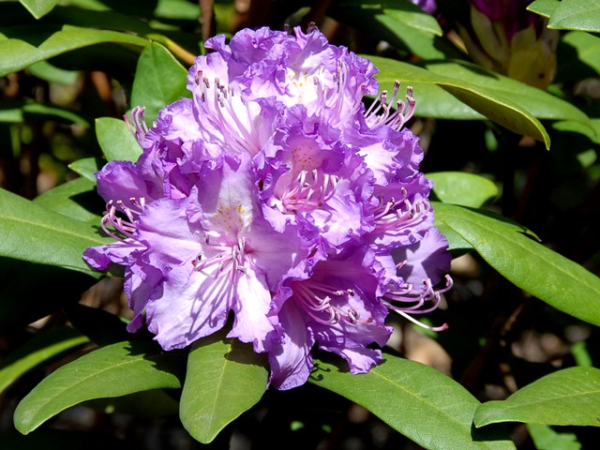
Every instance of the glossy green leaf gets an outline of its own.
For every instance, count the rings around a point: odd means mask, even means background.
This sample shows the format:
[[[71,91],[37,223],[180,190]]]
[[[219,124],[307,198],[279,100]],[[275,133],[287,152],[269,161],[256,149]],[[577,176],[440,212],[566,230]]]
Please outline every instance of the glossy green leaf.
[[[47,377],[28,394],[17,407],[14,417],[15,426],[21,433],[26,434],[34,430],[47,420],[69,407],[88,400],[99,398],[116,397],[147,390],[162,388],[180,388],[180,382],[178,377],[179,365],[178,354],[174,352],[163,353],[154,342],[120,342],[94,351],[58,369]]]
[[[114,160],[137,161],[142,152],[141,148],[125,121],[113,118],[98,118],[95,122],[96,135],[101,148],[108,161]]]
[[[59,328],[46,332],[42,331],[33,336],[28,342],[7,356],[0,365],[0,393],[15,381],[22,375],[31,369],[66,351],[81,345],[89,341],[89,339],[71,328]]]
[[[560,433],[553,430],[550,426],[537,424],[528,424],[527,427],[531,437],[535,444],[537,450],[581,450],[581,445],[577,440],[577,436],[573,433]]]
[[[427,178],[434,182],[433,190],[437,198],[446,203],[450,203],[477,208],[482,206],[487,202],[495,198],[498,194],[498,190],[495,184],[491,181],[483,177],[474,174],[462,172],[438,172],[436,173],[428,173]]]
[[[38,19],[49,13],[57,4],[59,0],[19,0],[22,5],[37,19]]]
[[[528,10],[536,13],[544,17],[549,18],[552,14],[560,2],[560,0],[534,0],[527,8]]]
[[[548,28],[559,29],[568,29],[585,31],[600,32],[600,0],[561,0],[551,14],[548,24]]]
[[[481,433],[472,429],[473,416],[480,403],[462,386],[437,370],[419,363],[386,354],[382,363],[372,369],[368,374],[354,375],[340,370],[337,366],[317,360],[309,382],[337,393],[366,408],[396,430],[426,449],[430,450],[515,449],[514,445],[506,436]]]
[[[475,413],[475,423],[478,428],[490,424],[509,421],[551,425],[565,425],[600,426],[600,369],[583,367],[573,367],[549,374],[518,390],[503,401],[492,401],[482,404]]]
[[[455,61],[431,61],[422,63],[423,67],[384,58],[368,56],[380,70],[378,77],[381,88],[391,87],[395,80],[400,80],[403,86],[414,86],[414,97],[417,102],[416,114],[422,116],[455,119],[477,119],[485,116],[518,133],[530,135],[548,143],[547,132],[537,119],[568,120],[578,121],[587,126],[591,126],[589,119],[583,112],[571,104],[548,93],[465,62]]]
[[[218,333],[201,340],[194,344],[189,356],[186,377],[181,400],[180,417],[184,426],[193,437],[203,443],[210,443],[224,427],[258,402],[266,390],[268,375],[266,359],[263,355],[254,353],[251,345],[242,343],[237,340],[224,339],[225,333]]]
[[[143,47],[149,44],[148,40],[132,34],[114,31],[64,26],[62,30],[52,34],[37,47],[19,39],[8,39],[0,40],[0,76],[21,70],[33,64],[73,50],[100,43],[117,43]]]
[[[452,205],[435,203],[436,220],[445,225],[463,238],[494,268],[515,285],[562,311],[580,319],[596,325],[600,325],[600,279],[579,265],[542,245],[526,236],[526,229],[522,228],[505,218]]]
[[[395,20],[406,25],[424,32],[430,33],[438,36],[442,36],[442,31],[436,19],[431,15],[423,11],[421,8],[406,0],[402,1],[388,1],[381,1],[384,14],[389,16]]]
[[[0,256],[4,256],[31,262],[54,265],[88,273],[95,273],[86,265],[81,256],[82,252],[89,246],[101,245],[111,241],[100,235],[96,227],[92,225],[70,219],[62,215],[43,208],[30,201],[4,190],[0,190],[0,237]]]
[[[101,169],[103,162],[97,158],[91,157],[87,157],[89,158],[84,158],[71,163],[68,167],[75,172],[95,184],[97,180],[96,181],[95,173]]]
[[[82,204],[88,201],[98,200],[95,204],[102,207],[102,201],[95,192],[95,184],[86,178],[80,177],[52,189],[35,198],[33,203],[46,209],[58,213],[75,220],[92,223],[96,225],[100,223],[101,216],[92,212]],[[99,208],[98,212],[102,211]]]
[[[191,94],[186,90],[187,78],[187,71],[166,48],[159,44],[153,43],[144,50],[140,57],[136,71],[131,98],[131,105],[145,107],[145,115],[146,121],[149,125],[155,120],[159,110],[165,106]]]

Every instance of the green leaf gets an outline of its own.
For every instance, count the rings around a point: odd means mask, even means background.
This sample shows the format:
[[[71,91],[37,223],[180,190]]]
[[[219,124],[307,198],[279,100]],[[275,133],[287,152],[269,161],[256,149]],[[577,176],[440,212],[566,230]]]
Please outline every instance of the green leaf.
[[[434,35],[417,28],[411,26],[404,22],[396,20],[393,16],[385,14],[375,14],[374,19],[386,28],[400,39],[412,53],[424,59],[440,59],[445,57],[444,51],[436,47],[436,40]]]
[[[57,4],[59,0],[19,0],[22,5],[37,19],[39,19],[51,11]]]
[[[581,445],[577,440],[577,436],[573,433],[559,433],[555,431],[550,427],[546,425],[534,424],[528,424],[527,427],[531,437],[535,444],[537,450],[581,450]]]
[[[534,0],[527,8],[527,10],[534,12],[547,18],[551,16],[555,9],[559,4],[561,0]]]
[[[193,437],[203,443],[210,443],[224,427],[258,402],[266,390],[268,374],[266,359],[263,355],[254,353],[251,345],[242,343],[234,339],[224,339],[225,333],[221,332],[203,339],[193,345],[189,356],[186,377],[181,399],[180,417],[185,428]]]
[[[578,60],[593,69],[596,73],[600,73],[600,58],[597,56],[600,55],[600,37],[595,36],[584,32],[573,31],[565,34],[562,39],[564,43],[570,46],[576,51]]]
[[[424,11],[419,7],[408,1],[384,1],[382,3],[384,13],[395,20],[408,26],[424,32],[430,33],[438,36],[442,36],[442,31],[436,19],[432,16]]]
[[[63,215],[72,219],[97,225],[100,223],[101,216],[90,212],[90,209],[84,206],[83,201],[92,200],[100,200],[94,203],[102,207],[102,201],[95,192],[95,184],[86,178],[80,177],[47,191],[33,200],[34,204]]]
[[[66,351],[81,345],[89,341],[89,339],[71,328],[59,328],[46,332],[40,332],[35,335],[25,344],[7,356],[0,366],[0,393],[15,381],[22,375],[31,369]]]
[[[600,0],[561,0],[553,11],[548,23],[548,28],[555,29],[569,29],[596,32],[600,32]]]
[[[31,262],[54,265],[91,274],[97,274],[86,265],[81,256],[83,251],[90,246],[103,245],[111,240],[98,235],[97,227],[81,222],[70,219],[62,215],[43,208],[23,198],[4,190],[0,190],[0,237],[0,256],[4,256]]]
[[[438,199],[445,203],[450,203],[478,208],[482,206],[487,202],[495,198],[498,194],[498,190],[495,184],[491,181],[483,177],[474,174],[461,172],[439,172],[437,173],[428,173],[427,178],[434,182],[433,190]]]
[[[490,401],[481,405],[476,412],[474,424],[478,427],[501,422],[521,422],[537,424],[558,425],[600,426],[600,369],[583,367],[573,367],[549,374],[518,390],[503,401]]]
[[[527,230],[502,217],[457,206],[440,203],[435,203],[436,219],[459,235],[466,241],[494,268],[515,285],[560,310],[575,317],[596,325],[600,325],[600,279],[581,266],[536,242],[525,235]]]
[[[148,44],[148,40],[128,33],[124,33],[108,30],[103,30],[73,27],[65,25],[62,30],[52,34],[37,47],[19,39],[8,39],[0,40],[0,77],[26,68],[33,64],[73,50],[96,44],[108,42],[144,47]]]
[[[156,118],[159,110],[165,106],[191,94],[186,90],[187,78],[187,71],[166,48],[159,44],[152,43],[145,49],[140,57],[137,67],[131,95],[131,105],[145,107],[145,114],[146,122],[150,125]]]
[[[89,124],[86,120],[74,112],[61,107],[51,106],[29,101],[3,101],[0,110],[0,122],[10,122],[19,123],[25,121],[25,115],[30,114],[38,116],[47,116],[60,119],[61,122],[75,123],[87,128]]]
[[[431,450],[514,449],[514,444],[505,436],[482,434],[472,429],[473,416],[480,403],[462,386],[437,370],[419,363],[386,354],[382,363],[374,368],[367,374],[355,375],[342,371],[335,365],[316,360],[315,368],[309,382],[337,393],[366,408],[396,430],[426,449]]]
[[[95,128],[98,141],[103,152],[108,161],[117,160],[122,160],[136,162],[143,151],[125,121],[113,118],[98,118],[95,122]]]
[[[14,415],[15,428],[23,434],[27,434],[34,430],[47,420],[69,407],[85,401],[99,398],[116,397],[147,390],[162,388],[180,388],[180,382],[178,376],[178,354],[174,352],[167,353],[161,352],[155,343],[139,342],[121,342],[94,351],[56,370],[35,387],[19,404]]]
[[[466,62],[456,61],[430,61],[421,63],[424,67],[384,58],[368,56],[380,70],[378,80],[382,88],[391,87],[395,80],[400,80],[404,86],[414,86],[414,97],[417,102],[416,114],[420,116],[456,119],[481,119],[483,115],[515,132],[532,136],[549,144],[549,139],[546,131],[537,119],[566,120],[575,120],[591,128],[590,119],[580,110],[571,104],[548,93]]]
[[[96,181],[95,173],[99,171],[102,166],[102,162],[97,158],[92,157],[88,157],[76,161],[68,165],[69,168],[78,174],[95,184],[97,180]]]

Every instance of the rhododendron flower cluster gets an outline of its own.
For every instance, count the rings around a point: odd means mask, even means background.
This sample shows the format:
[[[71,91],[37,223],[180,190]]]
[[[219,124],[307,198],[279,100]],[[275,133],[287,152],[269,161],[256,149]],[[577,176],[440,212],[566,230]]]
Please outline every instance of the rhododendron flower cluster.
[[[445,239],[433,226],[434,216],[428,200],[431,184],[418,169],[424,154],[412,132],[402,127],[416,106],[410,94],[401,100],[397,82],[391,93],[379,93],[373,64],[341,47],[330,45],[319,30],[286,32],[263,29],[240,31],[227,45],[222,35],[205,42],[213,52],[199,57],[189,71],[187,87],[193,94],[163,108],[151,129],[145,126],[142,108],[133,110],[132,127],[144,152],[136,163],[112,160],[98,174],[98,191],[108,204],[101,226],[116,240],[110,244],[85,250],[84,258],[94,269],[105,270],[113,263],[124,266],[124,285],[134,316],[127,329],[133,332],[145,324],[165,350],[182,348],[224,327],[233,316],[228,336],[253,345],[254,351],[268,354],[271,372],[270,383],[278,389],[288,389],[305,383],[313,366],[311,350],[314,346],[344,357],[352,373],[365,373],[378,362],[392,329],[383,323],[390,309],[409,317],[435,309],[452,282],[446,274],[451,260]],[[361,103],[365,95],[377,96],[368,109]]]

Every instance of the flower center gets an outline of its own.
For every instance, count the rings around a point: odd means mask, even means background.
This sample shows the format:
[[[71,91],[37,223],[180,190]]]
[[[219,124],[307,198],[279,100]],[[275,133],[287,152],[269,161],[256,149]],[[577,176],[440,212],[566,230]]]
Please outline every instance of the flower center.
[[[376,232],[381,232],[388,233],[418,223],[432,209],[427,199],[424,199],[412,202],[407,199],[408,194],[405,188],[401,188],[401,197],[398,199],[392,198],[386,202],[380,196],[380,204],[374,213]]]
[[[105,211],[101,220],[101,226],[104,232],[111,237],[121,242],[129,244],[134,244],[144,246],[137,238],[135,234],[137,230],[137,224],[139,215],[143,212],[145,205],[145,198],[141,198],[137,199],[132,197],[129,200],[131,207],[126,206],[123,201],[119,200],[115,203],[112,199],[107,203]],[[120,211],[125,214],[126,218],[120,217],[116,214]],[[117,234],[108,228],[108,225],[112,226],[120,235]],[[126,241],[127,238],[131,241]]]
[[[426,314],[436,309],[439,305],[441,301],[441,295],[451,289],[453,282],[452,278],[448,275],[445,276],[445,284],[439,288],[434,287],[430,279],[424,279],[421,288],[417,287],[410,283],[395,284],[389,283],[387,287],[388,291],[383,295],[381,299],[388,308],[396,312],[412,322],[424,328],[434,331],[442,331],[448,328],[447,324],[437,327],[431,327],[424,324],[413,318],[410,314]],[[407,264],[406,260],[397,265],[398,269]]]
[[[323,283],[307,280],[309,281],[298,281],[292,283],[293,297],[302,308],[312,319],[321,324],[326,325],[333,325],[339,323],[342,319],[352,324],[363,323],[369,323],[372,319],[364,320],[360,320],[360,314],[356,309],[348,307],[345,311],[331,303],[342,303],[349,304],[345,296],[354,296],[355,292],[351,289],[335,289],[328,285]]]
[[[382,125],[386,125],[398,131],[402,128],[405,123],[412,118],[415,108],[416,103],[412,96],[413,92],[412,87],[408,87],[406,97],[407,103],[397,98],[400,82],[396,81],[394,84],[393,94],[389,102],[387,98],[388,92],[385,90],[379,95],[371,105],[365,114],[366,121],[369,126],[373,128]],[[391,113],[394,103],[396,103],[396,110]]]
[[[283,213],[290,213],[309,212],[321,207],[335,194],[336,187],[339,180],[338,176],[327,174],[315,169],[310,171],[306,170],[302,170],[295,177],[291,173],[287,173],[281,176],[277,183],[276,194],[270,201],[270,206],[275,207]]]
[[[254,156],[261,150],[260,138],[254,125],[254,119],[260,117],[261,107],[254,101],[245,102],[241,96],[236,94],[232,87],[221,84],[219,78],[215,78],[211,81],[200,71],[196,74],[195,81],[197,86],[200,91],[199,95],[194,95],[194,100],[197,107],[201,126],[201,132],[205,133],[205,141],[214,143],[234,153],[249,153]]]

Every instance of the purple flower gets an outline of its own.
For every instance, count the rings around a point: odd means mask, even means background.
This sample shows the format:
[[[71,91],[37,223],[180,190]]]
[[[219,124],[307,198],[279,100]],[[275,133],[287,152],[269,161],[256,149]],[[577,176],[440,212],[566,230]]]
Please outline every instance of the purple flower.
[[[418,6],[426,12],[430,14],[433,14],[437,8],[436,1],[434,0],[409,0],[413,3]]]
[[[363,95],[377,95],[374,65],[341,47],[331,46],[319,31],[286,33],[265,29],[240,31],[227,46],[222,35],[206,42],[215,52],[199,57],[189,73],[187,85],[193,96],[164,107],[150,130],[143,123],[143,109],[134,109],[132,128],[144,152],[136,163],[113,160],[98,173],[98,191],[108,204],[101,226],[116,242],[86,250],[83,257],[94,269],[105,270],[114,264],[124,266],[125,288],[134,316],[127,329],[134,332],[145,323],[165,350],[181,348],[224,327],[231,314],[234,319],[228,336],[252,344],[255,352],[267,352],[271,367],[270,383],[280,390],[304,384],[313,368],[311,350],[315,346],[345,358],[352,373],[364,373],[381,360],[381,350],[391,332],[384,322],[389,309],[408,317],[434,309],[452,281],[444,278],[451,264],[445,238],[433,228],[433,212],[427,199],[432,185],[418,169],[424,155],[415,136],[403,127],[416,107],[409,91],[405,101],[399,99],[397,82],[390,97],[384,90],[368,110],[362,103]]]

